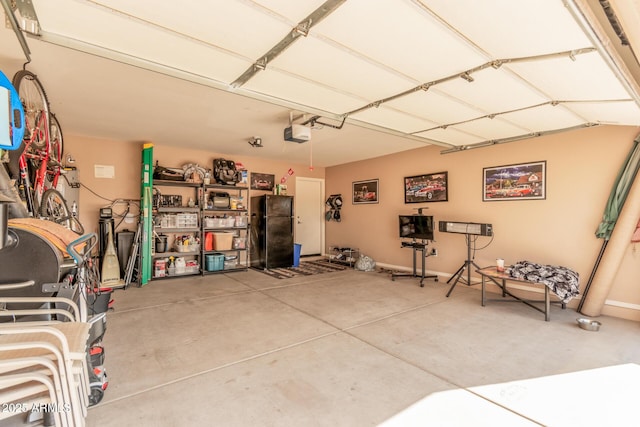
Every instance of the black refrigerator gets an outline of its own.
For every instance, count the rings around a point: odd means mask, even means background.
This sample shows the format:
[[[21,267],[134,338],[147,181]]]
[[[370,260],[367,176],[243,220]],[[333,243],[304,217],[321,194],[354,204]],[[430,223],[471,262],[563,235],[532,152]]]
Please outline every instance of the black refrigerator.
[[[293,196],[271,195],[264,195],[251,198],[250,212],[251,216],[250,249],[250,261],[251,267],[266,269],[292,267],[294,260],[293,215]]]

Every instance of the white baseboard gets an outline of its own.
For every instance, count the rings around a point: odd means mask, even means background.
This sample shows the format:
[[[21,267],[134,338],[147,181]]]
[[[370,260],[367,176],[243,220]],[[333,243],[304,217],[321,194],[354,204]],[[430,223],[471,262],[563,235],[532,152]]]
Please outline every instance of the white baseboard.
[[[612,300],[606,300],[605,305],[613,307],[623,308],[629,310],[640,311],[640,304],[635,304]],[[510,289],[517,289],[529,292],[544,294],[544,288],[539,286],[530,286],[511,283],[509,286]],[[376,262],[376,266],[396,271],[408,272],[412,273],[412,267],[409,267]],[[433,275],[433,274],[449,279],[453,275],[450,273],[431,270],[426,270],[424,275]],[[472,284],[477,284],[481,283],[479,277],[472,277]],[[418,264],[418,272],[420,267]],[[478,281],[474,281],[475,278]]]
[[[396,271],[407,272],[412,273],[412,267],[401,266],[383,263],[376,262],[376,266]],[[440,277],[450,278],[452,274],[445,272],[441,272],[427,269],[425,271],[425,275],[437,275]],[[420,264],[417,267],[417,272],[420,273]]]
[[[605,305],[622,308],[633,310],[640,311],[640,305],[612,300],[605,300]]]

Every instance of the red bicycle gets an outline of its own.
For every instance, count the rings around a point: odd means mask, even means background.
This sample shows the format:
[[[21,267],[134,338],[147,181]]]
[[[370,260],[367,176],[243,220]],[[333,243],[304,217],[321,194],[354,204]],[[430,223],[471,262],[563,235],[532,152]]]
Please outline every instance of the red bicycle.
[[[25,112],[25,131],[21,153],[17,159],[12,158],[9,167],[11,175],[16,181],[19,193],[30,215],[36,217],[50,220],[63,225],[79,234],[83,234],[84,230],[77,218],[70,213],[66,201],[63,196],[56,188],[63,170],[62,166],[63,150],[63,139],[61,127],[55,115],[50,113],[48,100],[44,88],[36,75],[26,70],[21,70],[14,75],[12,83],[18,93]]]

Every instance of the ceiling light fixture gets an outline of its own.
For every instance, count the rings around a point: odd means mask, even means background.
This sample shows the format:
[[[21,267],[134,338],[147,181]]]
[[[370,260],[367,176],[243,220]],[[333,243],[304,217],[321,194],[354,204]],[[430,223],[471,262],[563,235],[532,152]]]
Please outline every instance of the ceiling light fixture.
[[[261,138],[257,136],[256,136],[249,139],[248,144],[255,148],[259,148],[263,147]]]

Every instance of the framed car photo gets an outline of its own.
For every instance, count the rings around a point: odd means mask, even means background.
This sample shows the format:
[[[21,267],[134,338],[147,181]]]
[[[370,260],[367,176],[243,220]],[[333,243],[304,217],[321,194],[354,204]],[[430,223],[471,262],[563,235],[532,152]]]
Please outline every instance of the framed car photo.
[[[546,161],[539,161],[535,162],[483,168],[483,201],[523,200],[542,199],[546,199]]]
[[[352,183],[353,195],[353,204],[364,204],[379,203],[379,183],[378,179],[372,179],[370,180],[360,181],[356,181]]]
[[[274,187],[275,177],[276,176],[272,174],[256,173],[251,172],[251,183],[250,188],[256,190],[272,191]]]
[[[439,172],[435,173],[406,177],[404,179],[404,193],[405,203],[414,203],[435,202],[448,201],[448,172]]]

